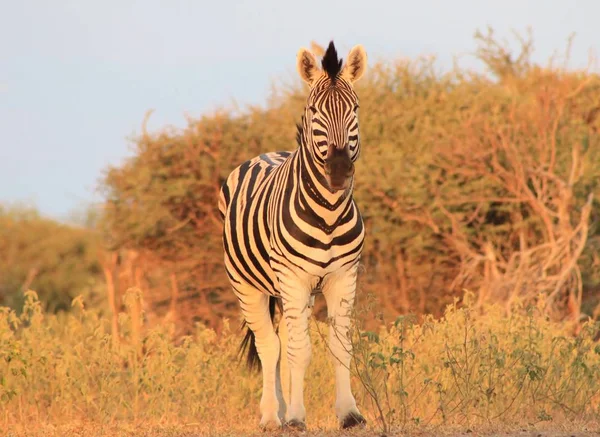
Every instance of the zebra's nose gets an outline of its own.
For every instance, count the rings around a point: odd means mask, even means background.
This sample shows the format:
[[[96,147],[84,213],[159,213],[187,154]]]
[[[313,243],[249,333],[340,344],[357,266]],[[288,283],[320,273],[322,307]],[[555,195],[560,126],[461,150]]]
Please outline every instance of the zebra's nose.
[[[348,145],[343,148],[339,148],[337,147],[337,143],[331,142],[328,147],[327,155],[326,156],[326,160],[329,159],[333,158],[334,156],[338,156],[346,154],[348,154],[349,150]]]

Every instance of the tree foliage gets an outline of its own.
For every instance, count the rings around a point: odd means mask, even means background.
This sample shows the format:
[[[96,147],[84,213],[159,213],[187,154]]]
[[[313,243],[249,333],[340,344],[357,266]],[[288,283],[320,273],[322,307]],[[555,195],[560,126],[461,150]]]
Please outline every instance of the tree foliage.
[[[505,301],[508,312],[516,300],[535,301],[543,294],[549,316],[578,318],[585,290],[592,291],[600,282],[598,209],[600,196],[600,79],[596,74],[535,65],[531,60],[531,40],[522,40],[522,51],[515,56],[490,33],[477,35],[480,58],[489,69],[483,74],[457,69],[439,74],[432,59],[375,63],[356,89],[361,102],[360,123],[363,152],[357,165],[355,197],[364,216],[368,233],[363,262],[362,289],[377,294],[387,315],[409,311],[439,313],[464,287],[478,291],[481,300]],[[214,316],[231,315],[237,309],[222,268],[221,224],[216,210],[219,187],[231,170],[245,160],[262,152],[295,149],[295,124],[299,119],[307,92],[294,86],[278,90],[265,108],[250,108],[240,113],[223,111],[190,121],[185,129],[143,134],[135,140],[134,155],[125,164],[108,169],[105,180],[106,204],[103,226],[113,249],[138,250],[150,263],[176,273],[188,295],[202,296]],[[146,271],[151,283],[151,266]]]
[[[2,256],[0,264],[0,304],[14,308],[19,308],[23,305],[24,292],[31,288],[36,289],[42,303],[47,311],[69,310],[72,299],[78,295],[93,291],[97,295],[101,294],[100,266],[97,258],[100,245],[99,236],[89,228],[62,224],[50,219],[43,218],[37,211],[31,208],[13,207],[0,207],[0,252]]]

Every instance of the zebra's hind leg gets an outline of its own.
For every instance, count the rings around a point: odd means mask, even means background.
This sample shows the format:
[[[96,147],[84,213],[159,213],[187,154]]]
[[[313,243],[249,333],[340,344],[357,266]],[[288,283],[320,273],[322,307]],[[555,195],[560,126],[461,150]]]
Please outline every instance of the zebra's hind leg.
[[[236,289],[244,317],[249,328],[253,331],[256,349],[261,363],[263,380],[263,390],[260,405],[261,416],[260,427],[265,428],[281,427],[280,408],[284,411],[284,406],[279,405],[283,400],[278,372],[278,365],[280,354],[280,344],[279,339],[275,332],[269,310],[269,297],[255,289],[249,287],[242,290]]]
[[[341,427],[345,429],[360,425],[364,425],[366,421],[357,408],[356,402],[351,390],[350,378],[351,344],[348,338],[348,333],[351,320],[351,314],[355,299],[356,281],[356,266],[351,269],[337,273],[328,278],[324,285],[323,292],[327,305],[328,317],[331,324],[329,328],[329,344],[335,369],[336,381],[336,398],[335,409]]]
[[[291,382],[288,358],[287,355],[287,347],[289,338],[286,324],[282,313],[277,332],[280,342],[280,358],[278,366],[279,380],[281,387],[283,402],[280,399],[280,412],[279,416],[284,420],[286,416],[286,405],[289,405],[290,401],[290,393]]]

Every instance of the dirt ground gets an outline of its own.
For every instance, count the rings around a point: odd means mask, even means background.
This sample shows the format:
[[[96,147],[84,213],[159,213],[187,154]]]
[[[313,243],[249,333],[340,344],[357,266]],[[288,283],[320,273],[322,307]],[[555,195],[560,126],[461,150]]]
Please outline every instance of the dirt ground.
[[[311,437],[315,436],[330,437],[348,436],[353,437],[382,436],[381,430],[371,428],[349,431],[339,431],[311,429],[305,432],[298,432],[283,430],[274,432],[250,431],[231,431],[237,426],[228,426],[224,423],[221,427],[208,430],[194,425],[190,426],[162,426],[126,425],[71,424],[58,426],[46,425],[25,429],[18,427],[0,430],[0,436],[13,437],[138,437],[201,437],[208,436],[241,437],[256,436],[269,437],[273,436],[290,437]],[[576,437],[600,436],[600,426],[585,424],[565,424],[561,425],[533,427],[531,429],[511,430],[492,429],[471,431],[467,429],[461,430],[434,429],[430,430],[405,432],[397,431],[388,433],[387,436],[442,437],[464,437],[487,436],[516,437]],[[236,422],[244,418],[235,418]]]

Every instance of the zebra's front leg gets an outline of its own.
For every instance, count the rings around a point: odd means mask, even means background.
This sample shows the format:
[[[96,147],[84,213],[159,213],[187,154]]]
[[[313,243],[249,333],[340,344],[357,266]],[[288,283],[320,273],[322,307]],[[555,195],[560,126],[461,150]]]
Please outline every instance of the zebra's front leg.
[[[286,325],[288,338],[287,345],[287,355],[289,371],[290,399],[286,414],[286,425],[293,428],[305,429],[305,422],[306,414],[303,395],[305,374],[311,358],[311,344],[309,334],[309,324],[310,310],[309,306],[310,290],[306,287],[287,287],[281,284],[283,305],[283,315]]]
[[[288,335],[286,323],[282,315],[278,330],[278,336],[280,340],[281,353],[280,354],[278,380],[281,387],[283,401],[280,400],[280,418],[285,418],[286,405],[289,405],[290,401],[290,377],[287,353]],[[308,318],[310,320],[314,306],[315,296],[311,295],[309,299]]]
[[[348,335],[351,319],[351,313],[354,305],[356,285],[357,268],[353,267],[349,270],[339,272],[328,278],[323,288],[323,293],[326,300],[329,320],[331,324],[329,328],[329,345],[334,364],[336,380],[336,399],[335,408],[338,419],[342,428],[349,428],[367,423],[357,407],[356,402],[351,390],[350,373],[350,367],[352,346]]]

